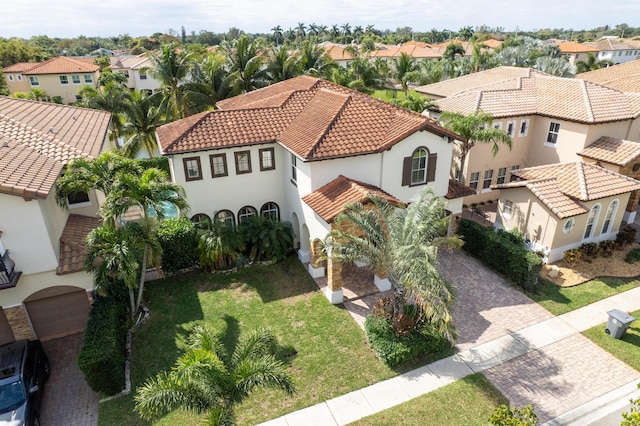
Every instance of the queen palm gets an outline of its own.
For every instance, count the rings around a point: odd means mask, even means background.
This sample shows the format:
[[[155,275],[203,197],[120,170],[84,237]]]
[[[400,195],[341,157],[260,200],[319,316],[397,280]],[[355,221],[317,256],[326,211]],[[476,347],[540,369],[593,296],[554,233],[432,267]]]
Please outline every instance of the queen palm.
[[[437,269],[437,247],[458,247],[462,244],[458,237],[447,237],[448,218],[446,214],[444,202],[428,190],[416,194],[407,208],[394,205],[385,200],[375,196],[368,196],[374,208],[366,208],[360,203],[347,204],[337,219],[338,228],[330,232],[325,240],[325,246],[327,254],[342,261],[362,261],[368,264],[371,269],[389,279],[394,293],[393,313],[395,317],[404,312],[404,305],[409,301],[413,301],[421,307],[428,322],[444,337],[452,341],[455,335],[449,309],[452,296],[444,280]],[[344,231],[338,229],[349,229]]]
[[[320,46],[308,40],[303,43],[299,60],[302,73],[318,77],[328,77],[331,73],[331,71],[336,65],[327,52]]]
[[[471,114],[465,115],[455,112],[445,112],[440,115],[440,119],[446,128],[458,134],[462,137],[454,141],[460,151],[460,167],[459,172],[460,178],[460,182],[465,183],[465,177],[464,171],[466,159],[471,149],[478,143],[488,143],[492,144],[492,152],[495,157],[499,150],[499,144],[503,144],[507,146],[511,149],[512,143],[511,137],[503,131],[491,126],[493,119],[492,115],[481,110],[477,110]]]
[[[232,355],[226,352],[220,336],[208,327],[196,326],[190,336],[188,350],[178,359],[174,368],[169,372],[164,372],[149,380],[142,386],[138,388],[135,398],[135,409],[146,420],[176,409],[183,409],[197,413],[206,413],[208,425],[234,425],[234,409],[258,388],[280,389],[289,395],[293,394],[295,388],[285,366],[274,357],[277,343],[276,338],[267,330],[260,328],[240,338]]]
[[[229,66],[231,84],[235,94],[240,94],[248,92],[267,85],[268,81],[267,71],[261,68],[265,60],[263,53],[264,46],[260,39],[251,42],[249,36],[243,35],[238,39],[228,42],[223,43],[222,47]]]
[[[274,83],[286,80],[292,78],[301,74],[301,69],[298,55],[291,55],[285,45],[279,47],[273,47],[271,50],[271,54],[267,61],[267,72],[269,76],[269,80]]]
[[[225,56],[220,52],[215,52],[204,57],[202,61],[194,72],[193,76],[194,82],[200,83],[210,99],[210,105],[214,106],[216,102],[228,98],[232,96],[232,91],[231,82],[227,68],[227,64]]]
[[[123,115],[129,106],[130,95],[128,89],[123,85],[115,81],[110,81],[100,88],[94,88],[90,86],[82,86],[78,92],[82,99],[79,105],[89,108],[97,109],[110,112],[113,115],[110,123],[109,137],[113,144],[118,139],[123,121]]]
[[[393,75],[395,78],[401,85],[402,90],[406,96],[408,89],[408,83],[411,81],[416,81],[419,79],[418,66],[415,60],[410,55],[405,52],[401,52],[400,56],[394,59],[393,63],[394,65],[394,71]]]
[[[151,104],[149,97],[145,92],[135,91],[131,93],[130,103],[125,114],[125,118],[122,127],[122,132],[126,139],[123,148],[122,146],[123,155],[130,158],[134,158],[143,147],[150,157],[154,157],[158,149],[158,143],[156,137],[156,128],[163,124],[162,116],[158,107]]]

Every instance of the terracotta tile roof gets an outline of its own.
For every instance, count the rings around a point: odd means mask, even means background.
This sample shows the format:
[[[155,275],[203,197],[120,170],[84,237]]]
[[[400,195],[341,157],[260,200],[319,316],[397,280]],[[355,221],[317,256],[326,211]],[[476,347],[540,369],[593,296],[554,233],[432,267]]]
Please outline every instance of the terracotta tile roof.
[[[366,203],[370,194],[383,198],[396,205],[404,205],[406,204],[377,187],[369,184],[350,179],[340,174],[340,176],[317,190],[305,196],[302,200],[314,210],[325,222],[330,223],[343,211],[343,207],[347,204],[355,202]]]
[[[640,59],[633,61],[596,70],[578,74],[575,77],[607,86],[625,92],[640,92]]]
[[[477,89],[486,85],[509,81],[513,85],[517,84],[513,80],[519,77],[529,77],[532,75],[548,75],[546,74],[529,68],[502,66],[447,80],[440,82],[418,87],[416,91],[429,95],[439,97],[446,97],[465,90]]]
[[[632,40],[630,39],[609,38],[601,40],[594,42],[588,42],[584,44],[597,48],[602,51],[611,51],[628,50],[632,50],[640,48],[640,41]]]
[[[447,194],[445,196],[446,199],[454,199],[476,194],[475,190],[461,183],[454,179],[449,179],[448,190]]]
[[[146,53],[141,53],[143,54],[132,56],[125,56],[121,57],[111,65],[111,68],[115,70],[124,69],[138,69],[150,66],[150,59]]]
[[[569,41],[565,41],[558,44],[559,49],[563,53],[582,53],[599,52],[600,50],[599,48],[592,46],[576,42]]]
[[[20,63],[16,63],[4,68],[2,72],[9,73],[17,73],[15,72],[21,73],[29,69],[35,65],[35,63],[31,62],[18,62]]]
[[[491,188],[504,189],[519,187],[526,187],[547,207],[560,219],[585,213],[589,210],[581,203],[626,193],[640,189],[640,181],[616,173],[593,164],[578,162],[572,162],[527,168],[512,171],[512,174],[523,180],[494,186]]]
[[[99,70],[99,66],[92,63],[94,58],[86,59],[73,59],[68,57],[60,56],[42,62],[34,63],[27,63],[31,66],[26,66],[25,63],[18,63],[4,69],[5,72],[12,72],[13,67],[16,67],[16,71],[20,71],[25,75],[57,74],[70,73],[92,73]]]
[[[602,123],[634,119],[640,115],[640,109],[637,99],[629,95],[611,88],[579,79],[571,79],[546,75],[532,72],[530,76],[516,77],[512,79],[489,84],[452,94],[446,98],[437,100],[438,108],[443,111],[452,111],[469,114],[479,109],[492,114],[496,118],[530,115],[538,115],[557,118],[582,123]]]
[[[209,111],[160,127],[157,132],[163,154],[177,153],[270,142],[280,142],[304,160],[317,160],[378,152],[388,149],[395,143],[420,130],[426,130],[441,136],[460,137],[437,125],[434,120],[326,81],[306,76],[302,76],[220,102],[221,111]]]
[[[29,197],[46,198],[64,166],[70,159],[83,156],[94,157],[101,151],[110,119],[108,112],[5,97],[0,97],[0,192]]]
[[[352,60],[356,57],[344,47],[340,45],[331,45],[324,48],[328,55],[335,61]]]
[[[640,142],[635,142],[609,137],[602,137],[578,153],[577,154],[584,157],[616,165],[623,167],[629,164],[640,156]]]
[[[56,275],[61,275],[69,273],[78,272],[83,270],[83,263],[86,252],[85,241],[87,235],[94,229],[100,225],[101,219],[84,216],[74,214],[70,214],[60,239],[60,255],[59,264],[56,270]]]

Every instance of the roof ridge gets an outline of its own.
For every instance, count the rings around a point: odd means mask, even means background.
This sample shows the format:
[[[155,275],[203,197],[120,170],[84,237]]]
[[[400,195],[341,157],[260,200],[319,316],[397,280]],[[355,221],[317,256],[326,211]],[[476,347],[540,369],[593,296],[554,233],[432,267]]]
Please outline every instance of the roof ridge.
[[[225,111],[205,111],[201,113],[198,113],[203,115],[186,129],[182,131],[180,136],[173,141],[163,150],[165,151],[173,146],[177,145],[178,142],[185,138],[188,133],[195,128],[196,125],[199,124],[206,118],[210,115],[215,112],[227,112]]]
[[[340,96],[344,96],[345,98],[336,114],[335,114],[322,133],[312,145],[310,149],[306,152],[305,158],[311,157],[318,148],[328,133],[330,129],[334,126],[336,122],[342,115],[347,105],[351,102],[352,98],[351,94],[341,93],[324,88],[320,88],[316,93],[321,90],[325,90],[336,95]]]
[[[586,80],[582,79],[577,79],[578,83],[580,87],[584,98],[587,115],[590,122],[594,122],[595,118],[593,111],[593,105],[587,89]]]

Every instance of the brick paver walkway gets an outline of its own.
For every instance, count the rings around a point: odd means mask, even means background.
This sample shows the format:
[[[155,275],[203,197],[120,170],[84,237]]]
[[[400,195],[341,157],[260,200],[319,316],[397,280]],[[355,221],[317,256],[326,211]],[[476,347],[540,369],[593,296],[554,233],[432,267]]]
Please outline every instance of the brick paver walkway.
[[[46,426],[89,426],[98,424],[98,407],[99,395],[91,390],[87,384],[83,374],[77,366],[76,360],[81,348],[83,335],[81,333],[49,341],[43,342],[43,346],[51,364],[51,374],[45,386],[42,402],[41,415],[41,425]]]

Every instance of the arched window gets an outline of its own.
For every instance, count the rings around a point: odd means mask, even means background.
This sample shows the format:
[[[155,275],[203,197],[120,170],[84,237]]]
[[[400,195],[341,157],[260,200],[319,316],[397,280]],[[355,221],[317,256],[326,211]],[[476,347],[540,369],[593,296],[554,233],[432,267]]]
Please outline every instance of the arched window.
[[[279,209],[278,205],[275,203],[271,202],[267,202],[261,207],[260,212],[262,216],[266,216],[275,221],[279,221],[280,220]]]
[[[203,213],[199,213],[192,216],[191,220],[197,228],[204,229],[208,228],[209,225],[211,220],[210,219],[208,215]]]
[[[592,207],[587,220],[587,224],[585,229],[584,238],[585,239],[589,238],[593,236],[593,232],[595,225],[597,222],[600,209],[600,205],[598,203]]]
[[[563,228],[563,232],[566,234],[570,233],[573,228],[575,224],[575,219],[572,217],[565,221]]]
[[[235,224],[235,219],[234,215],[231,211],[227,210],[219,210],[215,215],[215,219],[221,222],[226,226],[233,227]]]
[[[435,174],[437,158],[437,154],[431,154],[426,147],[419,147],[413,151],[412,156],[404,158],[403,168],[402,185],[405,186],[411,186],[425,184],[435,180]]]
[[[609,232],[617,211],[619,201],[616,199],[611,202],[606,212],[602,232],[603,234]]]
[[[250,206],[245,206],[240,209],[238,213],[238,223],[240,224],[242,223],[250,217],[256,215],[257,211],[254,207]]]

